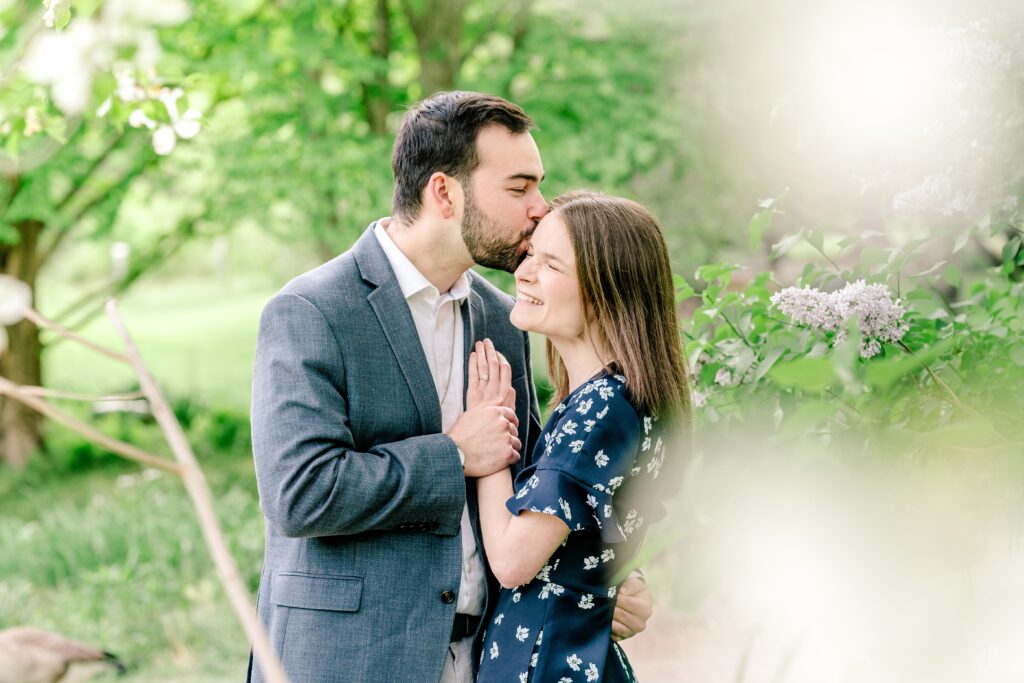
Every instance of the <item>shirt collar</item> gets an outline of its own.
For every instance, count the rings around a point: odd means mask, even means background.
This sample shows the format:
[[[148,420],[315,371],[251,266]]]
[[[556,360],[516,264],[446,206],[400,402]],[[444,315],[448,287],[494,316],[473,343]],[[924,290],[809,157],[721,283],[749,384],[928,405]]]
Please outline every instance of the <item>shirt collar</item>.
[[[470,292],[470,283],[468,271],[460,275],[448,292],[441,294],[437,290],[408,258],[394,242],[379,220],[374,226],[374,233],[392,268],[404,297],[407,300],[426,290],[439,298],[438,304],[448,300],[463,301],[467,298]]]

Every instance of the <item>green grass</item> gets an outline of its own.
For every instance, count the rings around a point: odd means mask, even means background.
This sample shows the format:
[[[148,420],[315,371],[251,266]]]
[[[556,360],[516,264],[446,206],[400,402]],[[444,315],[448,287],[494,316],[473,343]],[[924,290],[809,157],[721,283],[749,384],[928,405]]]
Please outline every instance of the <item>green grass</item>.
[[[208,279],[167,282],[145,281],[128,292],[120,303],[122,316],[152,373],[168,394],[189,396],[205,403],[237,409],[248,409],[252,366],[260,310],[275,291],[265,285],[235,286]],[[50,387],[91,393],[121,391],[134,385],[134,376],[129,368],[72,342],[60,341],[47,350],[43,357],[46,382]],[[106,315],[100,315],[81,331],[89,339],[117,348],[122,346]],[[52,303],[58,292],[44,293],[43,302]],[[51,308],[57,311],[61,306],[58,300]]]
[[[0,628],[21,624],[49,629],[98,645],[119,655],[129,667],[129,675],[121,680],[137,683],[163,681],[236,681],[243,677],[248,654],[246,640],[222,592],[189,501],[180,483],[171,476],[146,474],[133,467],[117,465],[83,472],[46,471],[42,462],[20,475],[0,469]],[[204,465],[216,499],[217,512],[243,576],[254,594],[262,561],[263,531],[251,462],[245,451],[205,459]]]

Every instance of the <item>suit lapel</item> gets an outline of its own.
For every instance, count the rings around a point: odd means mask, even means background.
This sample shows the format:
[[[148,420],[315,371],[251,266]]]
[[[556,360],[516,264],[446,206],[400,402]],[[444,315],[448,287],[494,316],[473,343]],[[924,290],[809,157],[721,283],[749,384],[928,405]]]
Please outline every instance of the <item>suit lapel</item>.
[[[433,434],[441,432],[441,412],[434,383],[411,312],[392,269],[373,231],[373,223],[355,245],[353,250],[363,278],[376,287],[367,297],[409,387],[420,418],[422,434]]]
[[[476,342],[485,339],[487,334],[486,327],[486,318],[481,297],[471,288],[467,300],[462,306],[464,341],[463,370],[463,387],[468,389],[468,360]],[[465,392],[464,390],[463,406],[465,409]],[[472,285],[472,274],[470,274],[470,280]]]

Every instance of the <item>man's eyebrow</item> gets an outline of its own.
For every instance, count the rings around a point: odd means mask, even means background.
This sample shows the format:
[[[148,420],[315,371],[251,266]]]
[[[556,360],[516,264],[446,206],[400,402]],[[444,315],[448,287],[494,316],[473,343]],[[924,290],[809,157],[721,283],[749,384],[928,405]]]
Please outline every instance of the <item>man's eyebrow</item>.
[[[528,173],[517,173],[519,174],[514,174],[507,177],[507,180],[515,180],[519,179],[534,182],[539,182],[543,181],[546,175],[539,178],[536,175]]]

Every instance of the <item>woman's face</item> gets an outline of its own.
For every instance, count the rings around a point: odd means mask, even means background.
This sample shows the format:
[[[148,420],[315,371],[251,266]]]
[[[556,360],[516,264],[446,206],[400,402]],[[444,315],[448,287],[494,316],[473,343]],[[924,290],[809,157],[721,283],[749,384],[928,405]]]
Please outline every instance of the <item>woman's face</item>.
[[[554,340],[562,339],[573,340],[581,338],[583,333],[583,316],[574,251],[567,230],[557,210],[542,219],[532,235],[526,257],[516,270],[517,300],[510,316],[511,323],[519,329],[541,333]]]

